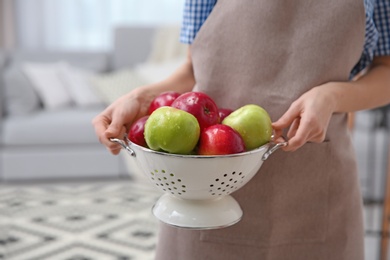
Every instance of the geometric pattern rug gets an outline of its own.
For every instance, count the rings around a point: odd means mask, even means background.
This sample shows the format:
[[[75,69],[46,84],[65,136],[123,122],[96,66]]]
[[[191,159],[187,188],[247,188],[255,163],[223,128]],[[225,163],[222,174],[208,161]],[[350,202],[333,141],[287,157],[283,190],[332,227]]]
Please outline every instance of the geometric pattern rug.
[[[73,183],[28,185],[14,184],[0,185],[0,260],[11,260],[130,260],[153,260],[156,245],[157,229],[158,222],[150,211],[153,205],[161,193],[148,183],[135,183],[128,179],[117,181],[102,181],[91,183]]]
[[[150,210],[161,194],[151,183],[124,178],[119,180],[107,180],[91,182],[52,183],[42,184],[0,184],[0,260],[153,260],[157,240],[158,222]],[[367,260],[379,260],[379,238],[382,212],[380,205],[366,205],[364,209],[366,234],[365,242]]]

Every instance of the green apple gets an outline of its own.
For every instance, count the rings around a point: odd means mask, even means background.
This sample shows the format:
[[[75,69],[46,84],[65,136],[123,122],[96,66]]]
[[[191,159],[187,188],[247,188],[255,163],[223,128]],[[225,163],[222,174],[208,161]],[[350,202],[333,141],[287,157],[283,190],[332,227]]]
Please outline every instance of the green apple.
[[[171,107],[164,106],[155,110],[149,117],[145,124],[144,134],[146,143],[150,149],[158,151],[163,151],[176,154],[190,154],[194,149],[199,139],[200,133],[200,127],[196,118],[191,114],[185,111]]]
[[[259,147],[267,143],[271,140],[272,132],[273,131],[270,117],[267,111],[261,107],[257,105],[251,104],[243,106],[234,111],[225,118],[221,123],[231,127],[241,134],[245,144],[246,150],[251,150]]]

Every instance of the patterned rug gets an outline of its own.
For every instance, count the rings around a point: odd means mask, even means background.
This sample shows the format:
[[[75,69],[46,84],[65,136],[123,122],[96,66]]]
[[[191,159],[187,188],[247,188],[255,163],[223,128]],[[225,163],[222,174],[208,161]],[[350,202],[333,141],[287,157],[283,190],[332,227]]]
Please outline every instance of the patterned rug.
[[[49,184],[31,185],[0,185],[0,259],[10,260],[152,260],[156,243],[157,221],[151,213],[151,209],[154,203],[161,194],[148,183],[135,183],[127,179],[120,181],[108,181],[92,183]]]
[[[153,260],[157,240],[157,221],[151,212],[152,206],[161,194],[149,183],[142,181],[135,182],[128,179],[123,180],[70,183],[64,183],[17,185],[0,185],[0,260]],[[365,220],[366,236],[365,241],[366,259],[374,260],[379,259],[379,237],[381,225],[381,205],[370,205],[365,206]]]

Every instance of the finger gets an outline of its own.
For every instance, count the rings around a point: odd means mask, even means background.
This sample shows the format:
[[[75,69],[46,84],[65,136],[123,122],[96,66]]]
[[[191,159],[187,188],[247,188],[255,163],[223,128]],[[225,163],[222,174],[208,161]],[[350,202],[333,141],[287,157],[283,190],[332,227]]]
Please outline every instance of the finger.
[[[307,141],[309,141],[317,143],[321,143],[324,142],[325,138],[326,137],[325,132],[320,132],[320,133],[310,138],[311,139]]]
[[[283,143],[287,141],[282,137],[279,137],[273,140],[275,141],[273,142],[278,143]]]
[[[301,122],[294,136],[289,139],[288,142],[288,146],[284,147],[284,150],[287,151],[294,151],[303,146],[307,141],[310,133],[309,128],[307,124],[301,120]]]
[[[121,131],[123,131],[124,125],[123,118],[120,116],[118,116],[114,115],[112,121],[108,127],[105,132],[106,137],[108,138],[112,137],[113,138],[119,137],[121,138],[124,137],[120,135]]]
[[[123,131],[123,127],[125,127],[125,129],[129,129],[132,123],[137,117],[137,116],[140,117],[139,112],[140,108],[135,105],[135,104],[131,102],[127,102],[122,108],[123,109],[118,109],[114,110],[112,117],[112,121],[108,129],[107,130],[107,135],[110,137],[118,137],[122,138],[121,131]]]
[[[300,110],[294,105],[292,105],[277,121],[272,123],[272,127],[276,130],[284,129],[285,128],[289,127],[296,118],[300,116]]]
[[[92,123],[94,126],[96,135],[97,135],[100,142],[101,143],[113,154],[117,154],[121,151],[121,146],[117,144],[110,141],[109,138],[106,133],[111,121],[108,117],[102,114],[93,119]]]
[[[277,140],[283,136],[283,131],[280,129],[274,129],[273,132],[272,139],[273,141]]]
[[[107,143],[105,142],[106,137],[105,133],[110,123],[110,119],[103,115],[98,115],[100,116],[95,117],[92,122],[93,126],[94,126],[95,132],[99,140],[102,144]]]
[[[121,118],[115,117],[116,119],[111,122],[111,123],[105,132],[105,135],[104,144],[112,154],[119,154],[121,147],[119,144],[110,140],[112,138],[116,138],[123,139],[127,131],[125,126],[124,126]]]
[[[130,108],[129,110],[128,106],[125,110],[115,110],[113,114],[113,118],[109,126],[105,132],[106,139],[109,143],[106,143],[107,148],[114,154],[118,154],[120,151],[121,146],[118,144],[110,141],[111,138],[116,138],[123,139],[125,135],[129,134],[128,133],[128,130],[130,127],[136,114],[135,109]]]
[[[105,117],[99,116],[97,116],[93,119],[92,124],[94,126],[95,132],[98,137],[104,134],[104,133],[108,126],[109,125],[104,118]]]
[[[119,144],[118,147],[111,148],[107,148],[113,155],[117,155],[121,152],[122,148]]]
[[[123,126],[119,132],[120,133],[116,136],[110,136],[110,133],[106,133],[105,135],[106,135],[104,143],[103,143],[111,153],[116,154],[118,154],[122,148],[122,146],[116,142],[110,140],[113,138],[123,139],[127,132],[126,128]]]
[[[294,136],[295,136],[300,123],[300,118],[296,118],[292,123],[287,134],[287,138],[290,139]]]

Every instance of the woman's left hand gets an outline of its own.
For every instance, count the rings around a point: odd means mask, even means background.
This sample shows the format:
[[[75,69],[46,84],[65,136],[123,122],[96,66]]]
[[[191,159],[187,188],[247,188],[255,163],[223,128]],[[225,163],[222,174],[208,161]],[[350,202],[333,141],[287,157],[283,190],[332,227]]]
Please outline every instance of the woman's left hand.
[[[274,136],[275,140],[282,137],[283,128],[289,128],[288,133],[287,131],[288,145],[282,149],[288,151],[295,151],[306,143],[311,142],[320,143],[324,141],[327,129],[332,115],[334,111],[334,102],[332,97],[327,91],[327,84],[338,84],[336,83],[328,83],[314,88],[305,93],[295,101],[293,102],[289,108],[281,118],[272,124],[275,131]]]
[[[282,148],[287,151],[293,151],[297,149],[307,142],[323,142],[332,114],[337,112],[344,113],[374,108],[390,104],[390,55],[374,57],[372,64],[365,73],[353,81],[345,82],[331,82],[315,87],[304,94],[291,104],[288,110],[280,119],[273,123],[273,127],[275,131],[275,140],[281,138],[283,129],[290,127],[287,134],[288,142],[288,146]]]

